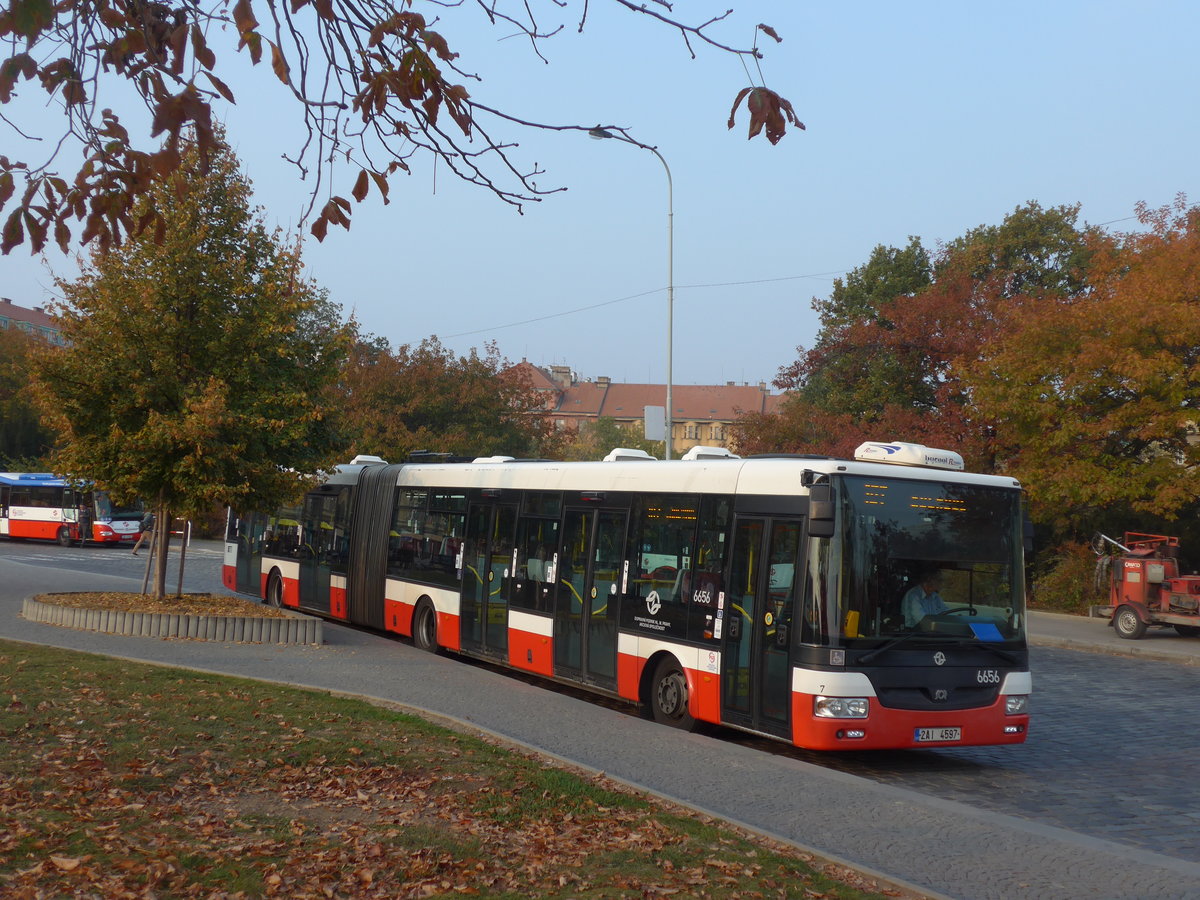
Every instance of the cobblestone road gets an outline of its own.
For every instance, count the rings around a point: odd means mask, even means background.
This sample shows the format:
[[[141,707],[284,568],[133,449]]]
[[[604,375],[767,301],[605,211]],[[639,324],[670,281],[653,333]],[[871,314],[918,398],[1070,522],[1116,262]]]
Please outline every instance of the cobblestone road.
[[[1035,674],[1033,718],[1029,738],[1023,746],[829,755],[792,750],[733,736],[729,739],[792,755],[805,761],[901,787],[1191,861],[1200,863],[1200,780],[1192,774],[1200,755],[1200,718],[1195,711],[1200,691],[1200,668],[1060,649],[1032,648],[1030,665]]]

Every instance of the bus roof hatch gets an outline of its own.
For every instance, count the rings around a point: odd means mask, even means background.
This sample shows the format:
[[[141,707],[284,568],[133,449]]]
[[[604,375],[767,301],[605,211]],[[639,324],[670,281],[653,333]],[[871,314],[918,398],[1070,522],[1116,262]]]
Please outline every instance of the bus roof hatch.
[[[899,465],[916,466],[963,471],[964,465],[961,455],[953,451],[931,448],[918,444],[895,441],[889,443],[875,442],[865,442],[858,447],[854,454],[854,460]]]

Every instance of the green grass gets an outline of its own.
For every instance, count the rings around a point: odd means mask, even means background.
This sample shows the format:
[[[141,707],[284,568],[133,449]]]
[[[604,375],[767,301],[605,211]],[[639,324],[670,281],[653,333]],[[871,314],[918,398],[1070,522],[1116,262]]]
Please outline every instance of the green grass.
[[[725,824],[686,814],[600,778],[588,777],[406,714],[344,697],[0,641],[0,882],[0,896],[93,896],[398,897],[466,893],[488,897],[617,898],[669,893],[691,897],[863,898],[869,883],[844,870],[819,871],[799,853],[742,835]]]

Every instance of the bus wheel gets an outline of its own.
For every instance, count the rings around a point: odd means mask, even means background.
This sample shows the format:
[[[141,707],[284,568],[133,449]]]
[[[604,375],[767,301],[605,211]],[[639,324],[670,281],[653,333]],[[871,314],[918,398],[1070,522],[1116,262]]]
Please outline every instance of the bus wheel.
[[[57,543],[61,546],[71,546],[72,540],[68,526],[61,526],[58,530],[56,536]]]
[[[436,614],[431,604],[424,600],[419,602],[413,616],[412,633],[414,644],[417,648],[430,652],[436,652],[438,648],[437,639],[437,623]]]
[[[651,683],[650,704],[653,717],[656,722],[690,731],[695,727],[695,720],[688,710],[688,688],[685,674],[679,664],[671,657],[662,660],[657,667]]]
[[[267,590],[265,599],[268,606],[280,609],[283,605],[283,587],[282,580],[277,572],[273,572],[269,577]]]
[[[1131,640],[1138,640],[1146,633],[1147,625],[1131,606],[1121,606],[1114,616],[1113,622],[1116,632],[1120,637]]]

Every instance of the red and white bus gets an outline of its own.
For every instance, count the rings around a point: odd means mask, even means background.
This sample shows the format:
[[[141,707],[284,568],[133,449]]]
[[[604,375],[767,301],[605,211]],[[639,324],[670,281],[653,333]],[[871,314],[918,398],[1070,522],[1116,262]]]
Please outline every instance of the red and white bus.
[[[84,519],[89,525],[86,540],[98,543],[120,543],[137,541],[143,512],[141,503],[126,507],[114,505],[107,492],[82,487],[50,473],[22,473],[0,472],[0,537],[12,539],[32,539],[55,540],[64,546],[80,540],[80,512],[85,511]]]
[[[706,720],[816,749],[912,748],[1021,743],[1026,739],[1031,681],[1026,646],[1023,558],[1027,536],[1020,484],[1011,478],[963,473],[959,455],[906,443],[861,446],[854,460],[807,457],[737,458],[720,449],[697,448],[678,461],[656,461],[638,451],[616,451],[602,462],[567,463],[500,458],[390,465],[375,457],[358,457],[293,507],[268,515],[230,516],[224,563],[225,586],[295,609],[412,638],[418,647],[476,657],[644,705],[658,721],[685,728]],[[912,612],[931,581],[940,582],[927,614]]]

